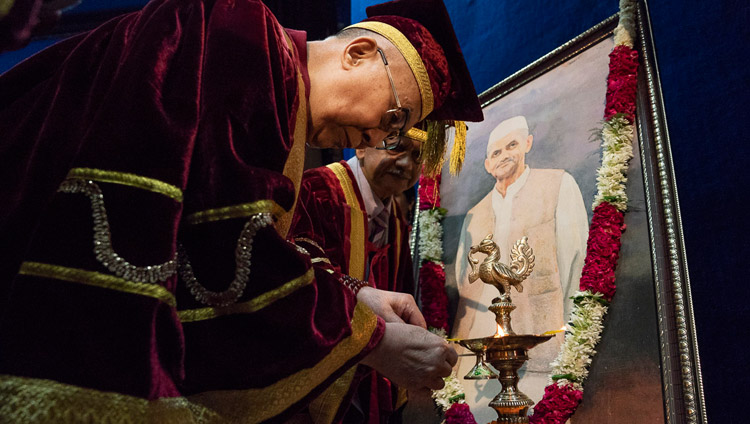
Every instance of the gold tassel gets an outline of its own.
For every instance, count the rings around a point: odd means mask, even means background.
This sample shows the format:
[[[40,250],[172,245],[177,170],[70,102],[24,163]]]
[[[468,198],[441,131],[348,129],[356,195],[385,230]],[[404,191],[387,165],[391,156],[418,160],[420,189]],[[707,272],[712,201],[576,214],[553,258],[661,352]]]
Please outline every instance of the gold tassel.
[[[452,148],[449,166],[450,174],[454,176],[458,175],[462,168],[465,156],[466,148],[467,127],[465,121],[454,121],[455,130],[454,143]]]
[[[426,121],[427,141],[421,147],[421,155],[423,163],[423,174],[428,177],[432,178],[441,172],[444,161],[444,157],[447,145],[446,142],[446,123],[443,121]]]

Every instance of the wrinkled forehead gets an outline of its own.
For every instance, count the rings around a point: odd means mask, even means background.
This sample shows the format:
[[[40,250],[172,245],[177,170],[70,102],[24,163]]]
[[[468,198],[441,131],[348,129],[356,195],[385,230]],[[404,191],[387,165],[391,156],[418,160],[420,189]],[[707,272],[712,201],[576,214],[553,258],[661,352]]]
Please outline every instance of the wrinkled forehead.
[[[528,129],[518,128],[505,132],[497,133],[493,131],[488,142],[486,154],[489,156],[491,152],[499,148],[505,147],[509,143],[514,140],[518,141],[520,143],[525,142],[529,134]]]

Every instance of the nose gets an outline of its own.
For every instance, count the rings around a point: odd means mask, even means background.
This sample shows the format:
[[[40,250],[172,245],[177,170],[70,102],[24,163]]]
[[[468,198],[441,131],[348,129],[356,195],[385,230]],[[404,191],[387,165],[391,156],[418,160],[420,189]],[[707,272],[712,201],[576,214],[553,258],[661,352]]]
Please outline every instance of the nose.
[[[362,142],[368,147],[374,147],[381,146],[383,139],[389,134],[382,130],[376,128],[372,128],[362,131]]]

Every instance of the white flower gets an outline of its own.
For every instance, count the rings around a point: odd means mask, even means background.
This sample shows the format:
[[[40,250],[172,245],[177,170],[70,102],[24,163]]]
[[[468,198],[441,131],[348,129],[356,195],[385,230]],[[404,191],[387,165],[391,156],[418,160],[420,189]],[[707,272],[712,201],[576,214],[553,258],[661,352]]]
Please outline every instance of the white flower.
[[[600,339],[603,328],[603,319],[608,309],[595,298],[602,296],[593,295],[590,291],[576,293],[575,297],[580,299],[574,305],[566,331],[565,340],[558,356],[551,365],[553,369],[552,375],[571,375],[574,382],[578,385],[582,384],[587,376],[592,357],[596,353],[595,348]]]
[[[625,211],[627,207],[627,201],[626,188],[628,163],[633,156],[632,142],[634,138],[634,127],[624,117],[613,117],[605,123],[601,131],[602,139],[602,164],[597,171],[597,191],[592,208],[596,208],[601,202],[608,201],[621,211]]]
[[[448,377],[444,378],[445,386],[441,389],[432,392],[432,397],[435,401],[437,405],[439,405],[444,412],[448,410],[453,403],[457,400],[451,401],[452,397],[454,400],[456,396],[463,395],[464,393],[463,387],[455,372]]]
[[[443,230],[440,221],[443,215],[439,209],[432,209],[423,211],[419,215],[419,242],[418,242],[420,257],[423,259],[438,262],[442,261],[443,251],[442,242]]]

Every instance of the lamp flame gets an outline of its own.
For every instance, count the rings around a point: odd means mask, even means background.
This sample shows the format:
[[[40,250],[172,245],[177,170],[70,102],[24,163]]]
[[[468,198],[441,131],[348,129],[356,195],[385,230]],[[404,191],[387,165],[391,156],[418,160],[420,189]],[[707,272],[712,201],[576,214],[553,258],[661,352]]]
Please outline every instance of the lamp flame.
[[[495,335],[493,337],[497,338],[504,337],[507,335],[499,324],[497,324],[497,331]]]

